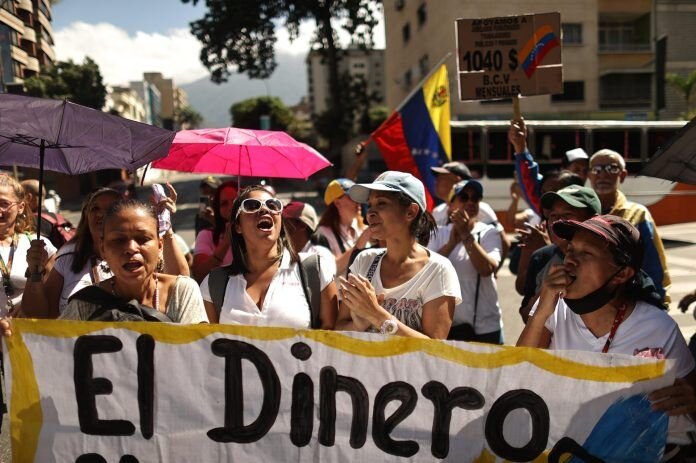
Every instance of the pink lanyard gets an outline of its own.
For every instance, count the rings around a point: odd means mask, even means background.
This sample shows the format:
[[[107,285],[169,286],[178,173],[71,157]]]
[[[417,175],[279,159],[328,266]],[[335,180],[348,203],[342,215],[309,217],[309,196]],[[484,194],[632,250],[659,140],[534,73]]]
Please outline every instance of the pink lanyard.
[[[602,353],[607,353],[614,338],[619,326],[623,321],[626,310],[626,306],[624,304],[617,312],[615,316],[611,330],[606,342],[602,350]]]

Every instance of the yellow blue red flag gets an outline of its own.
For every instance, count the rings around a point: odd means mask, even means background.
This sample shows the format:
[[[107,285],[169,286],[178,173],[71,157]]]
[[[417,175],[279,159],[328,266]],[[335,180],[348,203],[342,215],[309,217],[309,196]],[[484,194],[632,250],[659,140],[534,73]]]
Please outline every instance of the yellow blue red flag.
[[[434,176],[430,168],[441,165],[451,160],[450,118],[450,93],[446,66],[443,64],[422,83],[419,89],[370,136],[377,145],[389,169],[411,173],[422,181],[426,188],[427,204],[429,211],[434,204]]]

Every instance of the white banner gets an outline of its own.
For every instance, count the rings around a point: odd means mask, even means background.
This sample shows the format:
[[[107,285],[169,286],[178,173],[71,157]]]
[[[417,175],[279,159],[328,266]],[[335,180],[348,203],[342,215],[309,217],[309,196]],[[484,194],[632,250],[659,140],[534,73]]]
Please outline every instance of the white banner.
[[[4,351],[14,461],[62,462],[177,461],[185,462],[334,461],[558,461],[563,451],[589,459],[588,454],[606,461],[655,461],[664,446],[668,420],[664,414],[652,412],[644,394],[674,382],[673,363],[623,356],[505,347],[330,332],[218,325],[183,326],[155,323],[98,323],[16,319]]]

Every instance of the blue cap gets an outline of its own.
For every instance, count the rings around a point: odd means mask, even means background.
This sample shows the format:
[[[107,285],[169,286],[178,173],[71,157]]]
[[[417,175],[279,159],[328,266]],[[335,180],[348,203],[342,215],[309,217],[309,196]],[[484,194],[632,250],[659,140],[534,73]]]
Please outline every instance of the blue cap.
[[[349,196],[355,201],[361,203],[366,203],[369,197],[370,191],[378,191],[403,193],[410,198],[419,206],[422,211],[426,210],[426,199],[425,190],[422,182],[411,174],[397,171],[386,171],[376,178],[373,183],[367,184],[357,184],[351,187],[349,191]]]
[[[483,187],[481,183],[476,180],[470,179],[472,180],[463,180],[455,184],[451,190],[449,200],[452,201],[454,197],[460,195],[464,190],[467,187],[474,189],[481,198],[483,195]]]

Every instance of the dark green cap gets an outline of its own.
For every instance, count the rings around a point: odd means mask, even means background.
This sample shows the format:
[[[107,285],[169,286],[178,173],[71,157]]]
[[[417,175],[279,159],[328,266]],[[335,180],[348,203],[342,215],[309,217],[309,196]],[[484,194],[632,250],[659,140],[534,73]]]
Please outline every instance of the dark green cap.
[[[560,199],[572,207],[584,209],[586,208],[591,210],[596,214],[601,214],[601,202],[593,189],[587,187],[571,185],[556,192],[546,192],[541,198],[541,206],[545,209],[550,209],[556,200]]]

